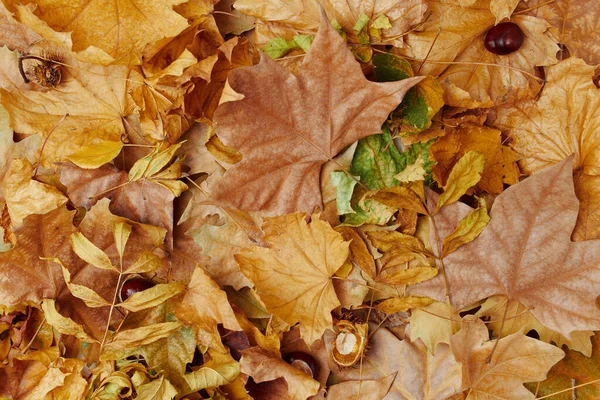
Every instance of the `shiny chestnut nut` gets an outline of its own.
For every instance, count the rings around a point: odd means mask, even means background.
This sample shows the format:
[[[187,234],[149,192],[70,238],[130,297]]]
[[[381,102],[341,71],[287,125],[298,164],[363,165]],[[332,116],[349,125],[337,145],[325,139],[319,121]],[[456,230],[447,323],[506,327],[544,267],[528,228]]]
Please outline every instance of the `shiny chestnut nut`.
[[[524,34],[520,27],[516,24],[511,22],[504,22],[492,27],[487,33],[484,40],[485,48],[491,53],[499,55],[506,55],[515,52],[522,46],[524,39]]]
[[[142,278],[137,277],[127,280],[122,286],[120,294],[121,296],[121,300],[124,301],[134,294],[145,290],[150,288],[154,286],[154,283],[152,281]]]
[[[283,360],[304,373],[314,378],[316,375],[317,369],[317,365],[313,357],[306,353],[297,351],[282,355]]]

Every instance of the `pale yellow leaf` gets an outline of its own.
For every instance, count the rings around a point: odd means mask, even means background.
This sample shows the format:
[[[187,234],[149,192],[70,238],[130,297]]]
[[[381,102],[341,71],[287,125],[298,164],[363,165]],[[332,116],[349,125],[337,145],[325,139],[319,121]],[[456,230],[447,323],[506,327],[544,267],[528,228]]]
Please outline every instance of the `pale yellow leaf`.
[[[41,304],[47,322],[58,331],[63,334],[76,336],[78,339],[90,343],[98,342],[92,338],[84,331],[83,327],[72,320],[59,314],[55,307],[55,301],[52,299],[44,299]]]
[[[451,171],[446,184],[444,188],[444,192],[439,197],[437,205],[438,210],[444,206],[451,204],[455,202],[480,180],[486,160],[482,154],[474,151],[469,151],[458,161]]]
[[[478,236],[487,225],[490,219],[487,210],[485,200],[480,199],[478,208],[470,212],[466,217],[461,220],[455,230],[448,236],[444,239],[443,244],[442,257],[446,256],[459,248],[459,247],[472,241]]]
[[[118,271],[117,267],[113,266],[108,256],[81,233],[79,232],[74,232],[70,237],[71,245],[75,253],[83,260],[89,264],[101,269]]]
[[[172,334],[184,325],[180,322],[164,322],[127,330],[117,333],[112,339],[104,348],[107,353],[116,350],[122,350],[131,349],[148,344],[152,343],[160,339],[167,337]]]
[[[434,302],[434,300],[426,297],[412,296],[408,296],[406,297],[390,298],[374,306],[379,310],[387,314],[393,314],[399,312],[404,312],[410,309],[423,307],[428,305]]]
[[[152,307],[156,307],[168,299],[178,294],[184,290],[186,286],[184,283],[178,282],[173,282],[171,283],[159,284],[140,292],[135,293],[129,297],[123,302],[118,304],[118,306],[132,312],[140,311]]]
[[[119,154],[123,147],[123,143],[120,141],[106,141],[99,143],[81,147],[77,150],[65,158],[82,168],[89,169],[94,169],[99,167],[102,165],[111,161]]]
[[[88,307],[95,308],[107,306],[112,304],[106,300],[101,296],[93,290],[85,286],[77,284],[72,283],[70,273],[68,269],[61,264],[64,278],[67,285],[72,294],[76,297],[84,301]]]

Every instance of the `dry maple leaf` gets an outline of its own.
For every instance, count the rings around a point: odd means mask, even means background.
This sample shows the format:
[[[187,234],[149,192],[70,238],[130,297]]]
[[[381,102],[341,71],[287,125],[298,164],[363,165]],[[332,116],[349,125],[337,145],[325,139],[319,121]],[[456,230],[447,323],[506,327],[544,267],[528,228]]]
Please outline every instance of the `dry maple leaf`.
[[[600,278],[600,241],[572,242],[570,238],[577,216],[578,202],[574,192],[571,170],[572,157],[555,166],[550,167],[518,184],[511,187],[496,198],[490,213],[491,221],[479,236],[472,242],[443,258],[443,265],[448,284],[448,293],[445,292],[442,271],[435,279],[410,287],[411,292],[435,298],[443,302],[448,294],[453,307],[460,309],[492,295],[502,294],[531,308],[532,313],[541,324],[569,338],[572,331],[600,329],[600,311],[595,304]],[[457,203],[441,210],[435,217],[435,224],[442,238],[445,232],[451,231],[471,209],[463,204]]]
[[[319,178],[321,165],[332,158],[345,147],[361,138],[380,131],[381,125],[387,116],[400,102],[406,91],[422,79],[418,77],[390,83],[376,83],[367,81],[344,41],[323,16],[319,32],[303,62],[301,72],[296,77],[264,54],[258,66],[236,69],[230,73],[228,81],[240,100],[224,102],[215,113],[216,132],[226,145],[233,147],[242,153],[244,159],[227,171],[223,179],[216,188],[213,197],[222,205],[247,210],[262,210],[279,214],[301,211],[311,213],[315,207],[321,205]]]
[[[384,327],[374,330],[369,340],[370,349],[365,355],[360,368],[341,369],[337,366],[332,370],[338,380],[349,381],[370,380],[383,378],[392,374],[396,375],[386,399],[411,400],[415,399],[430,400],[445,400],[461,392],[461,367],[453,355],[448,344],[443,343],[438,345],[434,357],[419,338],[414,343],[407,339],[400,340]]]
[[[452,106],[471,108],[487,107],[524,97],[532,97],[541,88],[540,81],[534,77],[536,66],[545,66],[555,63],[558,47],[555,41],[547,31],[549,24],[543,20],[531,16],[515,15],[510,19],[522,29],[525,36],[523,44],[519,50],[507,55],[499,56],[487,51],[484,46],[484,35],[495,24],[496,18],[490,8],[490,0],[479,0],[467,2],[459,0],[441,0],[428,2],[432,14],[417,31],[409,33],[406,38],[409,47],[403,52],[419,61],[426,59],[430,61],[419,67],[420,73],[438,76],[438,80],[444,89],[444,98],[446,103]]]
[[[464,388],[469,388],[467,400],[499,399],[506,400],[532,400],[536,397],[521,384],[527,382],[538,381],[544,379],[550,367],[564,357],[564,352],[554,346],[526,336],[521,331],[500,339],[497,344],[489,341],[489,334],[484,324],[480,320],[470,319],[463,323],[463,328],[451,338],[451,348],[457,360],[462,363]],[[488,358],[493,351],[492,359]]]
[[[243,272],[254,284],[260,297],[264,302],[268,310],[292,326],[299,321],[302,337],[309,346],[321,337],[324,331],[332,326],[331,310],[340,305],[335,293],[331,278],[349,256],[349,243],[343,241],[342,236],[333,230],[328,223],[319,220],[318,215],[314,215],[311,223],[307,224],[302,214],[297,213],[279,217],[267,218],[262,226],[265,233],[264,241],[272,247],[253,247],[244,249],[234,256]]]
[[[535,173],[543,168],[557,163],[574,153],[575,191],[581,203],[574,239],[579,240],[600,238],[600,89],[594,85],[593,79],[595,67],[586,65],[582,60],[572,57],[548,69],[547,74],[547,82],[539,100],[518,104],[513,108],[502,108],[498,110],[498,116],[494,124],[507,131],[513,142],[512,147],[524,156],[519,163],[526,173]]]
[[[594,0],[558,0],[550,2],[543,0],[529,0],[519,5],[519,10],[526,11],[528,15],[532,15],[547,21],[553,26],[555,35],[561,44],[566,46],[571,55],[584,59],[590,65],[600,64],[600,45],[597,39],[600,34],[600,3]]]
[[[82,51],[91,46],[97,47],[120,63],[125,64],[140,64],[142,51],[147,44],[169,36],[175,36],[188,26],[186,20],[172,9],[173,6],[183,2],[183,0],[163,0],[150,2],[140,1],[123,1],[107,2],[100,0],[79,0],[74,2],[52,1],[54,0],[19,1],[5,0],[10,9],[20,3],[32,3],[36,5],[35,14],[55,30],[63,32],[72,32],[74,51]]]

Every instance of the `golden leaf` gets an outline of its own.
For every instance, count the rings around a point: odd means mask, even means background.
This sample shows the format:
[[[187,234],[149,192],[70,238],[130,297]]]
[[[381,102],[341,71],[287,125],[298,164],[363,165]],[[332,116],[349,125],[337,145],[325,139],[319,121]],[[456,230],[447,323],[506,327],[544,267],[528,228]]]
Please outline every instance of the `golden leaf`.
[[[470,151],[464,154],[455,165],[449,175],[443,193],[439,196],[436,211],[459,200],[460,197],[466,193],[468,189],[475,185],[480,179],[485,163],[485,158],[482,154],[475,151]]]
[[[170,282],[172,283],[159,284],[140,292],[135,293],[126,299],[124,302],[118,303],[118,306],[132,312],[140,311],[148,308],[155,307],[159,305],[168,299],[182,292],[185,288],[185,284],[178,282]]]
[[[387,314],[391,314],[399,312],[404,312],[414,308],[419,308],[424,307],[434,302],[434,300],[426,297],[412,296],[405,297],[400,297],[387,299],[382,302],[377,304],[375,307],[379,310]]]
[[[271,248],[257,247],[247,248],[238,253],[235,257],[245,275],[254,283],[260,296],[268,310],[291,325],[300,322],[302,336],[309,345],[318,340],[326,329],[332,326],[331,310],[340,304],[333,288],[331,278],[349,256],[349,244],[343,241],[342,236],[333,230],[328,223],[319,220],[318,215],[314,215],[311,223],[307,224],[302,213],[288,215],[266,219],[263,225],[266,242],[270,244]]]
[[[123,143],[120,141],[103,141],[103,142],[86,146],[83,146],[76,151],[65,158],[82,168],[91,169],[99,168],[102,165],[111,161],[120,153],[123,147]]]
[[[478,208],[472,211],[464,218],[459,222],[455,230],[443,239],[442,256],[443,257],[457,250],[459,247],[472,241],[478,236],[487,225],[490,219],[488,215],[485,201],[480,198]]]

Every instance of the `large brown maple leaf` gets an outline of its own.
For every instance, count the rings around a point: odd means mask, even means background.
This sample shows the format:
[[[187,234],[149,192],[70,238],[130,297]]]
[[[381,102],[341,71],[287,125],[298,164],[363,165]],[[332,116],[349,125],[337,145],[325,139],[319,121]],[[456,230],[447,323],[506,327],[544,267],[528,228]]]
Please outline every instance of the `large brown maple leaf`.
[[[263,54],[260,63],[256,66],[236,69],[229,74],[228,83],[244,99],[224,102],[215,112],[215,126],[218,135],[226,145],[233,147],[243,154],[243,160],[229,169],[212,195],[220,205],[246,210],[263,210],[284,215],[298,210],[310,214],[321,202],[319,179],[321,165],[332,158],[345,147],[361,138],[378,132],[387,116],[401,101],[407,90],[423,78],[418,77],[390,83],[376,83],[368,81],[341,37],[331,26],[326,17],[322,17],[319,32],[303,62],[301,72],[295,76]]]
[[[490,213],[491,221],[477,239],[445,257],[443,263],[448,282],[448,289],[451,302],[458,309],[495,294],[502,294],[520,302],[531,309],[531,313],[545,326],[568,337],[571,332],[581,330],[596,330],[600,328],[600,311],[594,302],[600,291],[600,240],[572,242],[570,238],[576,222],[579,204],[574,192],[571,170],[573,158],[569,157],[565,161],[544,170],[507,190],[496,199]],[[442,239],[445,232],[450,232],[468,211],[464,205],[456,203],[439,212],[434,219]],[[433,279],[411,287],[411,292],[445,300],[444,281],[441,273]]]

